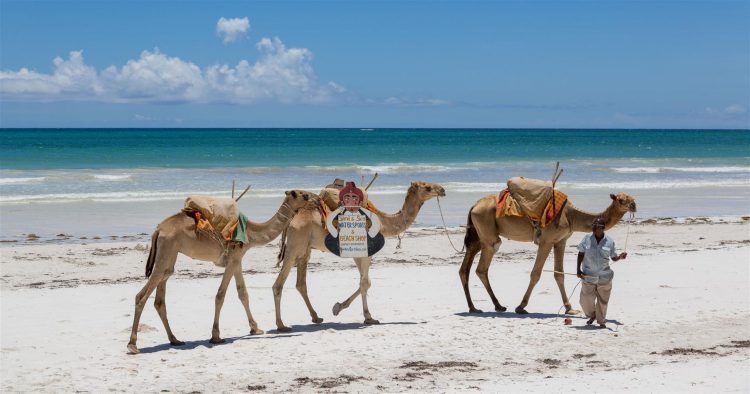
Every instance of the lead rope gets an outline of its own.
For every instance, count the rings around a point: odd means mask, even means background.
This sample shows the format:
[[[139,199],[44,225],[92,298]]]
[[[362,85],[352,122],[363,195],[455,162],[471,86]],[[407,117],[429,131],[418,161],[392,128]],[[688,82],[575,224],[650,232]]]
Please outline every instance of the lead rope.
[[[630,230],[630,226],[632,222],[633,222],[635,217],[635,213],[634,212],[630,212],[630,217],[628,221],[627,231],[626,234],[626,238],[624,247],[623,251],[626,252],[627,252],[627,248]]]
[[[446,237],[447,237],[450,244],[453,249],[459,254],[464,252],[465,246],[466,245],[463,246],[461,250],[458,250],[453,243],[449,235],[446,224],[444,218],[442,208],[440,202],[440,198],[436,197],[442,222]]]

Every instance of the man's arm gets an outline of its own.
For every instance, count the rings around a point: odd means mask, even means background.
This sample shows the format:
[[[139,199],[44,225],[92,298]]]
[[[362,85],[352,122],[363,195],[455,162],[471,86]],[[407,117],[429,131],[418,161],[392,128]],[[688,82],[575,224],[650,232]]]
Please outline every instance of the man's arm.
[[[625,259],[627,256],[627,252],[623,252],[618,255],[611,258],[613,261],[617,261],[621,259]]]
[[[583,252],[579,252],[577,260],[577,277],[579,278],[583,278],[583,273],[581,269],[581,265],[584,258],[584,254]]]

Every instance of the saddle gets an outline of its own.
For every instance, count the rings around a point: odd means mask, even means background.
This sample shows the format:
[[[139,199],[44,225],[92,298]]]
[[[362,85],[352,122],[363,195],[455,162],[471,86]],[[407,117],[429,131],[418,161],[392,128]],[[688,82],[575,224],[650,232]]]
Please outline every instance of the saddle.
[[[183,212],[196,220],[196,231],[201,231],[217,235],[225,241],[237,240],[238,227],[241,231],[242,235],[239,242],[244,242],[244,233],[246,218],[240,211],[238,203],[234,199],[228,198],[221,198],[206,196],[190,196],[186,199]]]
[[[508,188],[502,191],[498,197],[498,203],[496,207],[496,216],[527,216],[535,227],[543,228],[556,220],[567,201],[567,195],[553,188],[552,182],[520,177],[514,177],[507,181]]]

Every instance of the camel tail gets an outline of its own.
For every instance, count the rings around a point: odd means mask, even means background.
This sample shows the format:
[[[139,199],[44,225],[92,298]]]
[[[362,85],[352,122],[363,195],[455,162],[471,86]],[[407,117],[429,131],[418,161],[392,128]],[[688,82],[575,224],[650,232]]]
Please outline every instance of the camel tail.
[[[280,243],[280,248],[279,252],[277,256],[277,261],[276,268],[278,268],[283,260],[285,256],[286,248],[286,240],[287,230],[288,226],[282,231]]]
[[[145,271],[145,275],[147,278],[151,275],[154,266],[157,248],[157,243],[159,232],[157,229],[152,235],[151,246],[149,255],[146,264]]]
[[[475,227],[474,228],[471,213],[474,207],[473,205],[468,214],[466,229],[466,232],[464,240],[464,246],[466,250],[470,250],[472,246],[473,246],[479,242],[479,237]]]

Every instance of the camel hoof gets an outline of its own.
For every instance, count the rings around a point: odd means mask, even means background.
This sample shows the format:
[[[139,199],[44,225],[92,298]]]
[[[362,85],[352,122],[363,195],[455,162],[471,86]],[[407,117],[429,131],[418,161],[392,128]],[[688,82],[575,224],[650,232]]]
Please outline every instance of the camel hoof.
[[[483,311],[475,308],[471,308],[469,311],[469,313],[472,313],[479,314],[483,313]]]
[[[131,354],[136,354],[141,353],[135,344],[129,344],[127,345],[128,353]]]
[[[342,308],[342,304],[337,302],[333,307],[332,310],[334,316],[337,316],[340,312]]]
[[[285,326],[281,326],[277,328],[277,331],[282,332],[291,332],[293,328]]]
[[[495,308],[496,313],[497,312],[504,312],[508,309],[507,308],[501,305],[497,306]]]
[[[567,315],[577,315],[581,313],[581,311],[579,310],[573,309],[569,309],[564,313]]]
[[[175,340],[170,340],[170,344],[173,346],[181,346],[185,345],[185,342],[174,339]]]
[[[528,312],[523,308],[519,306],[519,307],[516,308],[515,311],[516,314],[528,314]]]
[[[256,328],[252,328],[250,332],[251,335],[263,335],[265,332],[263,330]]]
[[[371,318],[367,319],[364,322],[365,325],[376,325],[381,323],[378,320]]]
[[[319,324],[323,322],[325,320],[321,319],[323,318],[317,317],[313,319],[312,318],[312,322],[316,324]]]
[[[225,343],[225,340],[221,338],[211,338],[209,342],[213,344],[221,344]]]

